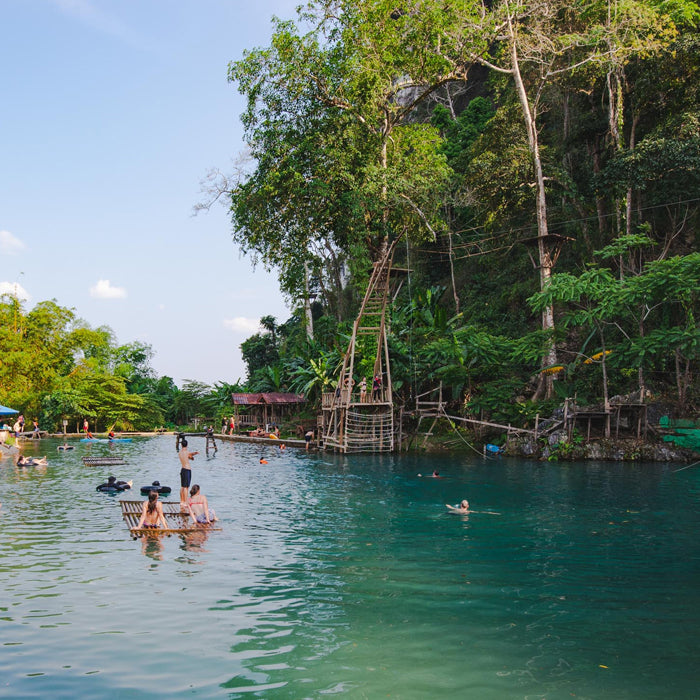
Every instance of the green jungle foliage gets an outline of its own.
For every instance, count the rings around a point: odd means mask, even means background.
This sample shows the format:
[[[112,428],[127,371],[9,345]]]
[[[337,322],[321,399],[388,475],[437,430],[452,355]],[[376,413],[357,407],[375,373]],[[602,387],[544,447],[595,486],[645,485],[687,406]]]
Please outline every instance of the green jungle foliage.
[[[170,377],[157,377],[150,365],[153,353],[151,346],[138,342],[118,346],[110,329],[104,326],[94,330],[77,318],[72,310],[59,306],[55,301],[39,302],[29,313],[16,298],[4,294],[0,299],[0,393],[2,404],[23,412],[28,423],[37,418],[40,428],[53,432],[61,431],[66,419],[68,432],[77,432],[87,417],[92,431],[123,430],[151,430],[155,427],[187,425],[195,416],[217,417],[231,414],[231,393],[241,388],[223,383],[212,386],[188,380],[180,390]]]
[[[442,385],[455,413],[526,426],[569,395],[581,403],[603,404],[617,395],[659,396],[686,412],[698,409],[700,335],[698,327],[700,188],[700,8],[694,0],[608,2],[584,0],[573,8],[566,0],[497,0],[484,6],[468,1],[310,0],[294,21],[274,21],[271,45],[250,51],[229,65],[229,77],[247,101],[243,119],[252,165],[228,187],[233,241],[255,261],[276,272],[293,311],[286,322],[264,316],[260,330],[241,345],[248,372],[245,386],[188,382],[179,390],[169,377],[157,378],[150,367],[151,348],[138,343],[118,347],[109,328],[91,329],[54,302],[43,302],[29,312],[9,296],[0,303],[0,383],[3,401],[56,428],[65,415],[72,424],[85,417],[119,428],[185,424],[196,416],[229,415],[232,390],[304,392],[314,407],[323,393],[333,391],[373,263],[395,241],[394,267],[400,268],[388,313],[391,374],[396,403],[411,409],[416,396]],[[359,345],[355,381],[373,376],[371,345]]]
[[[393,265],[408,269],[389,309],[392,380],[397,401],[410,408],[416,396],[442,384],[457,412],[521,425],[567,396],[600,405],[615,395],[651,392],[692,411],[698,399],[698,230],[700,207],[700,64],[699,5],[694,2],[660,3],[643,0],[615,4],[586,0],[573,10],[564,0],[499,0],[484,7],[467,1],[314,0],[301,9],[296,22],[276,22],[271,43],[230,64],[228,75],[248,102],[242,118],[254,164],[230,192],[233,239],[254,258],[277,272],[295,313],[278,331],[268,328],[244,343],[250,387],[306,391],[313,398],[334,388],[371,265],[387,244],[399,238]],[[361,343],[355,381],[372,375],[372,356],[363,357]],[[312,334],[305,336],[307,302],[312,310]]]

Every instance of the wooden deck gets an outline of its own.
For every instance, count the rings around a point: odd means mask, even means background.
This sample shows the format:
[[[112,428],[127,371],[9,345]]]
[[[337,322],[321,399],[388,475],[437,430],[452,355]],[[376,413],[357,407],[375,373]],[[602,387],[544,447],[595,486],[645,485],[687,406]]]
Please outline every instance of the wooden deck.
[[[129,529],[133,539],[144,536],[154,536],[178,534],[186,534],[201,531],[222,530],[214,525],[201,524],[193,525],[189,513],[180,513],[180,502],[173,502],[161,501],[165,518],[168,528],[137,528],[143,505],[143,500],[135,501],[120,500],[120,504],[123,518]]]
[[[124,459],[120,457],[82,457],[83,463],[87,466],[105,466],[122,465],[126,463]]]

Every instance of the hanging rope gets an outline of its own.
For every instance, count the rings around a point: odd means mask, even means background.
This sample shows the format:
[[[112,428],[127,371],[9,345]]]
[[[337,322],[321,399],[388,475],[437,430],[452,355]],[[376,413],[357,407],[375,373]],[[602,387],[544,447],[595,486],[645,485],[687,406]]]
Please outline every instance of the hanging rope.
[[[688,469],[697,465],[700,464],[700,461],[698,461],[694,463],[678,469],[672,471],[671,473],[675,473]]]
[[[456,425],[450,418],[443,410],[442,412],[444,416],[447,420],[451,427],[465,444],[477,454],[481,457],[488,459],[498,459],[496,458],[478,451],[474,446],[464,439]]]

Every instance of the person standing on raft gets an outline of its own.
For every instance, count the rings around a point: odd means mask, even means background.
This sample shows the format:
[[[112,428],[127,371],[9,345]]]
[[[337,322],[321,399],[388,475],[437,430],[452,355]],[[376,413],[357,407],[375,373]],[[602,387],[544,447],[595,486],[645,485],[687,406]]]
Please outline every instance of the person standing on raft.
[[[188,449],[188,442],[184,437],[180,444],[179,458],[181,463],[180,478],[181,482],[180,499],[181,510],[187,511],[188,489],[191,483],[191,467],[189,463],[199,451],[190,452]]]

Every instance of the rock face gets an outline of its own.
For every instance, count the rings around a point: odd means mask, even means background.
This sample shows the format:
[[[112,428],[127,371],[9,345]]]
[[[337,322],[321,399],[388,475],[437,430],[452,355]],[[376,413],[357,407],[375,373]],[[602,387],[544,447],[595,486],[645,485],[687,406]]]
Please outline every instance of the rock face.
[[[526,436],[511,437],[506,444],[506,454],[530,459],[578,461],[585,460],[608,461],[680,462],[690,461],[699,457],[689,450],[672,446],[668,443],[651,443],[628,438],[622,439],[601,439],[586,441],[568,442],[565,433],[557,432],[539,440]]]

